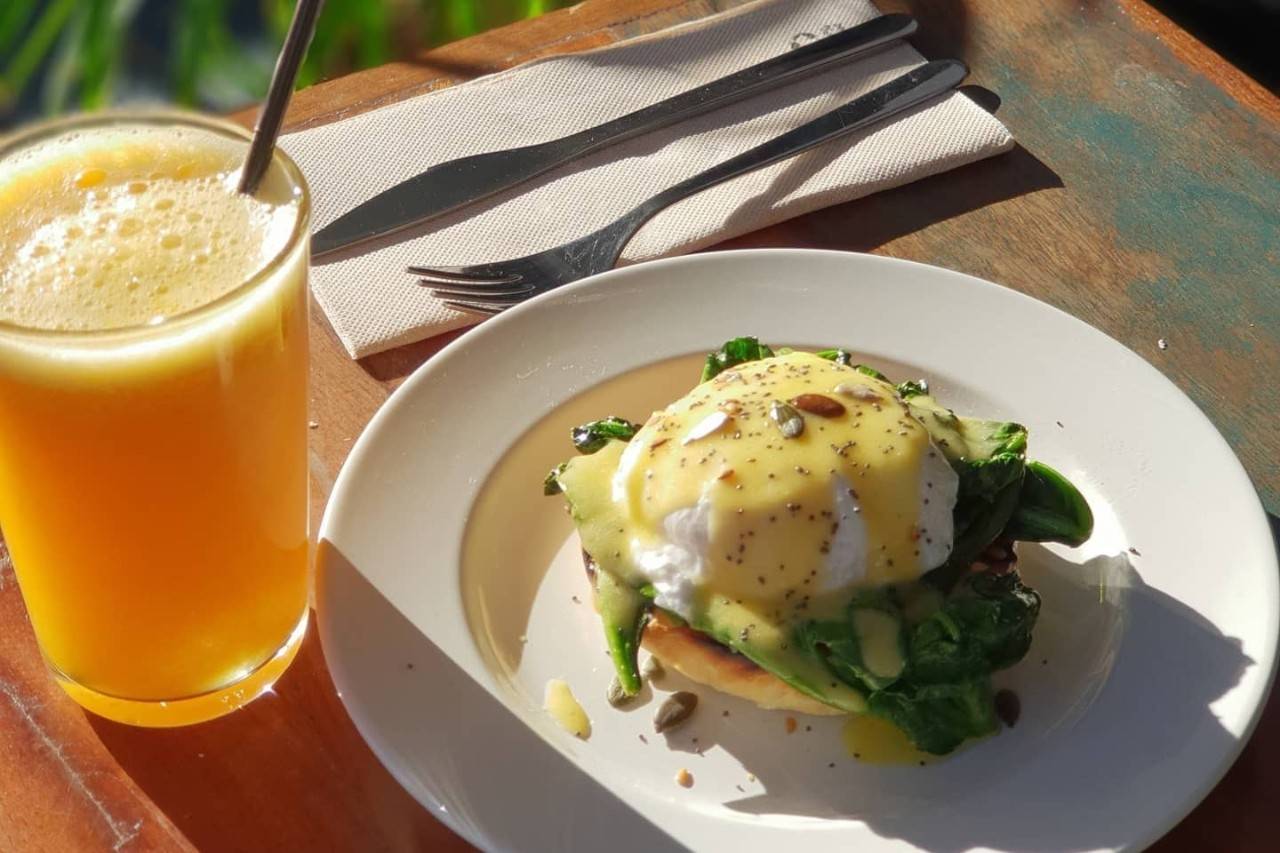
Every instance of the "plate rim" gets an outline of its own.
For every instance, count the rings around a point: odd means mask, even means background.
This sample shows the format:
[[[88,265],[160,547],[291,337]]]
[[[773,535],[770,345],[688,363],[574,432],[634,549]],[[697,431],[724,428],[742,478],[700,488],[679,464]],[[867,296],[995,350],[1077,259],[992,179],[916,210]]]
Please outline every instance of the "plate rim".
[[[336,524],[352,480],[383,428],[415,390],[458,353],[474,345],[473,339],[498,333],[509,324],[546,305],[574,299],[581,291],[593,291],[642,267],[648,270],[730,262],[744,256],[817,257],[866,263],[915,268],[919,274],[958,278],[966,286],[994,290],[1052,312],[1117,346],[1129,360],[1158,379],[1210,429],[1235,464],[1237,474],[1252,497],[1253,525],[1273,540],[1267,515],[1256,487],[1234,449],[1203,409],[1162,371],[1123,342],[1057,306],[1016,289],[974,275],[918,261],[873,254],[822,249],[780,247],[721,250],[670,257],[616,268],[550,291],[469,328],[413,370],[381,404],[362,429],[333,482],[316,534],[315,543],[326,541]],[[369,721],[352,706],[362,704],[343,691],[343,665],[328,650],[334,648],[325,590],[328,584],[325,561],[317,556],[315,571],[315,605],[317,629],[326,663],[345,711],[369,748],[407,793],[454,832],[481,849],[494,849],[480,826],[463,825],[426,786],[410,785],[395,752]],[[1215,789],[1249,743],[1272,693],[1280,660],[1276,655],[1280,639],[1280,556],[1271,548],[1271,578],[1265,648],[1266,675],[1237,737],[1223,754],[1213,772],[1203,774],[1202,783],[1168,814],[1168,820],[1125,846],[1143,849],[1173,829]]]

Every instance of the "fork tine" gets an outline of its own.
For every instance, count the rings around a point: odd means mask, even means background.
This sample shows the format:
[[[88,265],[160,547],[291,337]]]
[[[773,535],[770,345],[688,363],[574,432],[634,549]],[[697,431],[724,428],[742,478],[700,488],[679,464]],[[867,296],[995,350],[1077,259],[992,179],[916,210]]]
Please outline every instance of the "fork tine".
[[[445,266],[439,267],[411,266],[406,269],[412,275],[416,275],[424,280],[445,284],[457,284],[468,283],[483,284],[487,283],[508,284],[521,281],[523,277],[517,273],[504,273],[499,270],[484,266],[462,267],[453,267]]]
[[[423,280],[420,285],[430,288],[434,292],[445,297],[459,297],[465,299],[482,299],[531,294],[533,289],[530,285],[521,283],[476,283],[460,282],[434,283]]]
[[[505,310],[506,306],[498,306],[472,302],[452,300],[446,300],[443,304],[453,309],[469,313],[482,314],[488,316],[495,316]]]
[[[499,292],[444,288],[432,288],[432,295],[442,300],[455,299],[471,302],[504,305],[513,304],[523,301],[532,295],[532,290],[526,287],[518,290]]]
[[[452,286],[476,288],[499,287],[508,287],[518,283],[523,279],[519,276],[493,277],[482,277],[478,275],[473,277],[465,278],[433,274],[427,275],[419,274],[419,280],[423,285],[432,286]]]
[[[524,280],[522,276],[516,275],[504,277],[482,278],[478,277],[468,278],[456,278],[434,275],[426,276],[419,276],[419,283],[424,286],[434,287],[436,286],[465,288],[483,291],[490,289],[506,289],[515,286],[527,286],[519,284]]]

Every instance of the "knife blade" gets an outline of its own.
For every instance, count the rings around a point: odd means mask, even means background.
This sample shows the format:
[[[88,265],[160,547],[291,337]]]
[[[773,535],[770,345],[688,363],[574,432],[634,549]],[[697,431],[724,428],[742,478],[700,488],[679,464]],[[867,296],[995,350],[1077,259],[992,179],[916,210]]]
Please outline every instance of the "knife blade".
[[[891,13],[837,33],[618,118],[549,142],[468,156],[441,163],[378,194],[339,217],[312,235],[312,255],[314,259],[415,226],[520,184],[579,157],[696,115],[702,114],[802,78],[911,35],[918,26],[911,16]]]

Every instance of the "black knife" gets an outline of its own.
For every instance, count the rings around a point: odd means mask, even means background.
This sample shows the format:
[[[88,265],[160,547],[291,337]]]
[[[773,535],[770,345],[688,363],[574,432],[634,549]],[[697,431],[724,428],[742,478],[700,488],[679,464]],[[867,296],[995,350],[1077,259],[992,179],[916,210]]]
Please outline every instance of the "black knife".
[[[756,65],[607,122],[550,142],[469,156],[441,163],[384,191],[339,217],[312,236],[312,254],[315,258],[414,226],[522,183],[576,158],[693,116],[699,115],[827,69],[838,63],[911,35],[916,29],[915,19],[903,14],[889,14],[823,38]]]

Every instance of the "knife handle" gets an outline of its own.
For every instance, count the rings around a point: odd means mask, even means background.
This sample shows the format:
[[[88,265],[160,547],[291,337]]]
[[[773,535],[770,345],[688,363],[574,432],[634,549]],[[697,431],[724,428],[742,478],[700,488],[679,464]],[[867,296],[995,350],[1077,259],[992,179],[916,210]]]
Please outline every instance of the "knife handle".
[[[566,159],[578,157],[692,117],[701,115],[819,72],[853,56],[865,53],[913,34],[917,28],[916,19],[904,14],[887,14],[792,50],[778,56],[654,104],[555,141]]]

